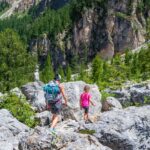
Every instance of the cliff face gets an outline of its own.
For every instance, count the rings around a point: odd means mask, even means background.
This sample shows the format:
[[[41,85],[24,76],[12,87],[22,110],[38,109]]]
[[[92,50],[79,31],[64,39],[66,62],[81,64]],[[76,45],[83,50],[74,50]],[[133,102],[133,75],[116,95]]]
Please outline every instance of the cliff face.
[[[59,60],[68,61],[75,59],[75,56],[83,60],[86,58],[89,62],[96,54],[100,54],[104,59],[107,59],[113,57],[115,53],[123,53],[127,49],[134,49],[141,45],[141,44],[145,42],[146,38],[146,21],[150,14],[148,10],[143,11],[139,10],[139,7],[142,2],[141,0],[132,0],[134,1],[126,0],[119,1],[117,0],[106,0],[103,5],[97,5],[90,8],[84,8],[84,10],[77,19],[75,19],[71,34],[68,35],[66,31],[62,33],[57,36],[56,44],[55,46],[50,44],[46,45],[47,49],[53,49],[52,54],[55,63],[56,63],[56,59],[59,63]],[[41,42],[38,38],[36,45],[39,45],[40,49],[45,53],[45,49],[41,49]],[[57,59],[60,55],[62,59]],[[52,39],[46,39],[51,40]],[[56,54],[57,51],[57,56]]]
[[[74,27],[73,34],[73,43],[75,47],[76,51],[80,51],[86,46],[89,50],[89,55],[95,55],[96,53],[100,53],[104,58],[108,58],[113,56],[115,52],[123,52],[126,48],[132,49],[136,48],[144,42],[145,42],[146,26],[146,18],[145,18],[143,13],[139,11],[138,10],[138,5],[142,2],[139,0],[133,0],[132,2],[129,0],[124,0],[120,1],[116,0],[108,0],[108,2],[103,7],[99,6],[93,7],[95,8],[88,9],[82,14],[82,18],[76,22]]]

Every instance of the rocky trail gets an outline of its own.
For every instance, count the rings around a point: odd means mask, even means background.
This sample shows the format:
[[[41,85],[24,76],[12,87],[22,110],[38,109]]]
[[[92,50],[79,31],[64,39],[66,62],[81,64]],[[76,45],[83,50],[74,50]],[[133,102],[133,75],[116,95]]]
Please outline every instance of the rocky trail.
[[[102,113],[101,110],[103,106],[101,100],[101,94],[98,89],[97,85],[90,85],[92,94],[93,100],[96,105],[95,108],[91,106],[90,113],[90,117],[91,123],[86,124],[82,119],[82,112],[79,107],[79,96],[83,89],[85,83],[81,81],[76,82],[70,82],[64,84],[65,90],[68,97],[68,107],[64,107],[62,112],[63,122],[61,118],[60,121],[56,128],[56,135],[51,133],[48,126],[50,121],[51,115],[48,111],[44,110],[45,105],[45,101],[43,91],[39,88],[44,84],[41,82],[37,82],[29,83],[23,86],[22,86],[21,90],[17,89],[13,90],[18,96],[25,95],[28,101],[37,112],[35,117],[40,120],[40,125],[32,129],[28,127],[14,118],[8,110],[4,109],[0,109],[0,150],[150,150],[150,105],[146,105],[139,107],[132,106],[125,108],[121,106],[122,101],[113,97],[108,97],[106,101],[113,105],[110,110]],[[132,96],[136,95],[143,93],[145,96],[145,93],[150,94],[150,85],[148,81],[147,83],[143,84],[136,84],[130,87],[131,91],[136,90]],[[35,89],[38,93],[33,97]],[[121,98],[121,91],[120,93],[120,98]],[[124,96],[122,93],[122,99]],[[130,91],[125,91],[129,92],[130,95]]]

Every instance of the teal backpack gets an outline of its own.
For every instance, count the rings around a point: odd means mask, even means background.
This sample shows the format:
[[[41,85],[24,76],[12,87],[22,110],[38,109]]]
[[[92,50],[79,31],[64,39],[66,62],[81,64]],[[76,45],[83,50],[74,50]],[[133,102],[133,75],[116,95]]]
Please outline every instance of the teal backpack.
[[[61,92],[59,87],[57,83],[54,81],[52,81],[50,82],[43,87],[43,89],[45,93],[45,97],[47,104],[55,103],[60,100],[59,96]]]

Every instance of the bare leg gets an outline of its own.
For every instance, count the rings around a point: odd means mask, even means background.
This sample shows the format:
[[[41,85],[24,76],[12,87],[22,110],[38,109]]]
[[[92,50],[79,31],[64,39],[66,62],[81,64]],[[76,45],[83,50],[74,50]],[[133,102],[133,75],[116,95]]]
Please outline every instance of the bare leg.
[[[52,118],[51,122],[53,122],[53,121],[55,117],[55,115],[53,115]]]
[[[87,112],[86,117],[87,122],[89,120],[89,116]]]
[[[86,113],[84,113],[84,119],[86,122]]]
[[[84,120],[87,121],[88,119],[88,114],[86,113],[84,113]]]
[[[55,114],[54,114],[52,118],[52,121],[51,128],[55,128],[56,125],[59,119],[59,116]]]

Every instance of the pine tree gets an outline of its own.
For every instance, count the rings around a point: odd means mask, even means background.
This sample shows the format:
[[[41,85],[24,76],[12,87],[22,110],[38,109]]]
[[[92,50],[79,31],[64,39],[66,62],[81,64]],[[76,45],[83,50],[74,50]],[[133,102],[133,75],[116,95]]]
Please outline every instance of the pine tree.
[[[63,68],[62,67],[61,65],[58,69],[58,73],[61,75],[62,81],[64,81],[64,77],[65,77]]]
[[[133,55],[131,51],[132,50],[126,50],[125,54],[125,58],[124,63],[126,67],[126,74],[128,79],[132,78],[131,77],[131,69],[132,63]]]
[[[139,67],[140,69],[139,64],[138,55],[136,52],[133,56],[132,64],[131,69],[131,71],[133,79],[138,79],[140,76],[139,77],[140,73]]]
[[[71,76],[72,72],[70,67],[71,66],[67,65],[66,72],[66,77],[67,81],[70,81],[71,80]]]
[[[92,68],[92,78],[93,82],[94,82],[98,83],[101,79],[103,71],[103,61],[101,60],[99,56],[96,56],[94,60],[93,59]]]
[[[45,64],[43,71],[42,69],[41,78],[44,83],[50,82],[49,81],[54,79],[54,72],[51,60],[50,54],[48,54]]]
[[[85,74],[85,68],[83,64],[80,65],[79,80],[84,80]]]

